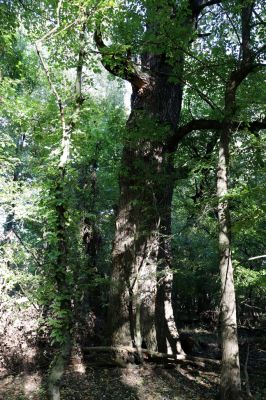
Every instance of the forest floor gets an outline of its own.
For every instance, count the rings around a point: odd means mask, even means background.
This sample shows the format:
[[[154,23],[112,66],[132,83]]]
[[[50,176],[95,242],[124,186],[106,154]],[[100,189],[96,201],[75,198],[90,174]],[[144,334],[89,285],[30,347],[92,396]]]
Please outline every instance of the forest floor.
[[[193,400],[216,399],[219,385],[219,370],[211,367],[201,368],[194,366],[173,366],[165,367],[151,363],[146,363],[142,366],[130,365],[126,368],[94,367],[76,360],[70,366],[66,372],[61,390],[62,400]],[[265,337],[262,331],[252,332],[242,329],[240,333],[240,352],[241,364],[245,364],[248,342],[249,347],[248,370],[250,385],[254,400],[266,400],[266,344]],[[0,400],[45,400],[45,395],[41,385],[44,379],[40,372],[33,371],[28,373],[22,372],[18,373],[1,369],[0,374]],[[200,342],[207,344],[203,349],[195,351],[195,355],[218,358],[217,347],[215,343],[215,335],[204,330],[200,333],[191,331],[190,336],[200,337]],[[245,392],[245,375],[242,367],[243,379],[243,388]]]
[[[131,366],[127,368],[87,368],[86,374],[71,371],[67,371],[62,387],[61,394],[62,400],[164,400],[215,399],[219,378],[217,373],[205,372],[201,372],[191,369],[190,370],[181,368],[166,369],[155,365],[148,364],[143,366]],[[26,374],[22,373],[16,376],[14,375],[3,376],[0,385],[0,400],[39,400],[46,399],[41,389],[42,376],[37,373]]]

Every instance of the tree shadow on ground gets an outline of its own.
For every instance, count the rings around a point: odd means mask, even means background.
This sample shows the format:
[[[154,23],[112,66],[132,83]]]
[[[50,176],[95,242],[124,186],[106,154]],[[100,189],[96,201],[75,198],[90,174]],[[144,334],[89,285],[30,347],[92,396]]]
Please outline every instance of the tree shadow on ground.
[[[118,368],[88,367],[86,373],[84,374],[68,371],[65,375],[61,391],[62,400],[130,400],[139,400],[138,394],[136,388],[126,383],[124,379],[124,369]]]
[[[70,371],[66,373],[61,392],[63,400],[165,400],[188,400],[195,399],[202,400],[208,398],[213,400],[217,391],[218,374],[200,376],[196,371],[192,370],[188,371],[180,368],[167,369],[153,364],[145,364],[141,366],[135,366],[129,365],[128,368],[116,368],[92,367],[88,366],[85,374],[78,374]]]
[[[157,379],[162,381],[165,386],[169,388],[169,394],[165,399],[183,400],[198,399],[196,400],[211,399],[215,399],[218,392],[219,379],[219,375],[218,371],[213,372],[200,370],[197,368],[188,366],[185,368],[179,366],[170,369],[162,368],[154,368],[154,374]]]

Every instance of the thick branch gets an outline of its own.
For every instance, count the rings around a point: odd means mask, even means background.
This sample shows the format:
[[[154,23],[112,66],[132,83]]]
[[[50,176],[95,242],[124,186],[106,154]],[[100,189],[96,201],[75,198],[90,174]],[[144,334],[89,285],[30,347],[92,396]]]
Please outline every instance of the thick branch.
[[[149,74],[142,72],[138,67],[131,59],[129,54],[126,55],[118,52],[113,52],[103,41],[102,34],[100,28],[101,27],[97,27],[94,34],[94,38],[96,45],[102,56],[101,62],[106,70],[112,74],[122,79],[129,81],[134,87],[138,89],[142,89],[150,84],[151,79]]]
[[[178,128],[172,136],[168,139],[167,148],[169,152],[174,152],[176,149],[180,141],[188,134],[193,131],[200,130],[220,130],[222,127],[222,122],[221,122],[217,120],[197,119],[199,120],[192,120],[188,123]]]
[[[242,46],[241,44],[242,52],[242,62],[247,63],[251,61],[252,52],[250,47],[251,25],[252,14],[254,6],[254,2],[251,2],[250,4],[242,9],[241,15],[241,19],[242,25],[241,23]]]
[[[173,152],[176,150],[179,143],[182,139],[184,137],[188,134],[193,131],[210,130],[220,130],[224,128],[224,122],[217,120],[199,119],[197,120],[195,119],[184,125],[178,128],[174,133],[168,140],[167,145],[166,145],[169,152]],[[248,130],[251,132],[257,132],[261,130],[266,129],[266,119],[261,120],[256,120],[249,123],[247,122],[232,121],[230,125],[232,131],[237,130]]]
[[[42,42],[43,41],[39,40],[36,43],[36,50],[42,65],[44,71],[48,81],[51,89],[56,99],[56,100],[60,114],[61,126],[62,126],[63,136],[65,135],[66,130],[65,115],[64,108],[61,97],[60,96],[52,80],[49,68],[42,54]],[[54,29],[49,33],[57,31],[55,30]]]
[[[240,85],[247,77],[253,71],[259,67],[254,63],[255,57],[251,49],[251,27],[252,11],[254,6],[253,2],[248,5],[244,7],[241,12],[241,37],[240,56],[240,60],[236,69],[232,71],[230,75],[226,86],[225,95],[224,112],[225,110],[225,119],[230,120],[234,115],[236,111],[236,94],[237,90]]]
[[[218,4],[219,4],[223,1],[221,0],[210,0],[208,1],[205,0],[201,1],[194,1],[193,3],[195,4],[194,9],[197,15],[203,10],[208,7]],[[198,4],[200,5],[197,5]]]

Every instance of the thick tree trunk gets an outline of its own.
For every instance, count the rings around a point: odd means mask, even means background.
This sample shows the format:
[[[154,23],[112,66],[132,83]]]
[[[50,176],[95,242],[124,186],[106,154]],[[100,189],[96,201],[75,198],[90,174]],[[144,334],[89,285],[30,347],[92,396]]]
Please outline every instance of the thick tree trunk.
[[[180,53],[172,66],[159,41],[155,54],[150,51],[141,56],[141,68],[133,62],[129,51],[117,65],[112,54],[104,43],[99,25],[94,36],[98,48],[102,54],[102,62],[105,68],[113,74],[132,83],[132,111],[127,125],[128,133],[125,143],[121,168],[120,187],[120,198],[113,252],[113,269],[111,279],[110,302],[108,324],[110,341],[115,346],[133,344],[138,348],[141,342],[149,349],[168,350],[175,353],[182,351],[174,321],[171,297],[172,289],[172,274],[170,264],[171,205],[174,182],[171,175],[173,167],[172,152],[176,150],[177,143],[182,137],[173,133],[178,128],[182,99],[182,85],[173,83],[173,78],[180,82],[183,69],[183,55]],[[163,18],[167,18],[163,10],[168,13],[168,23],[182,25],[181,29],[183,33],[182,39],[184,48],[191,42],[192,34],[198,15],[203,10],[200,6],[203,1],[192,1],[187,3],[184,20],[180,21],[178,12],[179,6],[174,2],[167,2],[163,5],[158,2],[150,2],[146,7],[147,29],[154,37],[160,37],[161,24],[160,13]],[[169,140],[176,136],[174,143]]]
[[[156,148],[148,149],[149,143],[131,150],[125,148],[123,159],[123,174],[120,179],[121,193],[118,215],[116,225],[116,232],[113,251],[113,266],[109,313],[109,326],[112,337],[112,345],[129,345],[133,343],[140,347],[143,340],[149,349],[156,349],[155,310],[155,302],[157,282],[157,269],[160,235],[160,217],[157,213],[155,202],[156,194],[154,190],[154,183],[157,179],[157,173],[161,163],[149,165],[150,159],[154,159]],[[148,148],[147,157],[147,169],[144,168],[144,160],[142,152],[144,147]],[[139,163],[139,172],[134,166]]]
[[[178,341],[178,335],[174,326],[171,298],[171,273],[169,263],[170,257],[171,207],[173,188],[173,162],[171,155],[167,153],[165,143],[171,134],[171,130],[178,125],[182,96],[182,89],[180,85],[168,83],[170,69],[163,56],[150,56],[145,57],[145,65],[149,65],[153,73],[147,85],[137,90],[133,85],[132,106],[132,111],[127,125],[128,135],[123,153],[120,178],[120,198],[113,252],[113,269],[111,279],[110,301],[108,322],[111,345],[134,345],[138,348],[142,345],[151,350],[165,351],[166,341],[166,335],[174,335],[173,343]]]
[[[221,293],[220,315],[221,319],[222,362],[221,381],[220,391],[221,400],[236,400],[241,398],[241,384],[239,358],[239,352],[237,330],[236,305],[234,282],[233,269],[231,255],[230,222],[230,217],[228,201],[225,197],[228,193],[228,186],[227,182],[228,178],[229,150],[230,129],[225,129],[221,134],[219,150],[219,154],[217,178],[218,214],[219,222],[219,237],[220,259]]]

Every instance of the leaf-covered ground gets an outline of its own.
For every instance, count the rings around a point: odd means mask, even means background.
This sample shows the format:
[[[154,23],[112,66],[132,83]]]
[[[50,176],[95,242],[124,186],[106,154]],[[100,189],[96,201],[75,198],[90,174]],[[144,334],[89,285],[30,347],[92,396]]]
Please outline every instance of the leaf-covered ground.
[[[194,399],[199,400],[209,399],[216,400],[219,382],[219,371],[199,370],[195,367],[182,367],[178,366],[167,368],[153,364],[146,364],[142,366],[129,365],[128,368],[115,368],[93,367],[87,366],[84,371],[83,365],[71,365],[65,375],[61,391],[63,400],[190,400]],[[39,373],[20,374],[16,376],[6,374],[2,370],[2,378],[0,382],[0,400],[42,400],[46,399],[42,386],[43,379]],[[249,372],[251,388],[255,400],[262,400],[266,398],[265,376],[266,352],[261,349],[258,353],[251,354]],[[257,366],[252,364],[257,361]]]
[[[197,370],[185,370],[181,368],[166,369],[156,366],[150,365],[146,365],[141,367],[136,366],[123,369],[119,368],[87,368],[86,374],[70,371],[66,373],[62,388],[62,400],[161,400],[214,399],[218,381],[218,376],[214,373],[198,373]],[[41,389],[41,377],[37,374],[21,374],[18,376],[6,376],[2,381],[0,387],[0,400],[20,400],[28,399],[37,400],[45,398]]]
[[[195,366],[172,366],[167,368],[151,363],[146,363],[142,366],[130,365],[126,368],[96,367],[89,364],[85,364],[77,353],[72,359],[71,363],[65,375],[62,387],[62,400],[201,400],[208,399],[215,400],[217,396],[219,383],[219,368],[208,365],[199,368]],[[19,314],[10,311],[1,314],[0,331],[0,400],[46,400],[44,390],[46,365],[37,371],[35,367],[38,362],[36,328],[32,321],[34,310],[32,309],[30,314],[22,309]],[[247,349],[249,344],[248,371],[251,391],[254,396],[254,400],[266,400],[266,340],[263,330],[239,329],[240,356],[242,368],[243,391],[245,392],[245,376],[243,366],[246,360]],[[184,329],[181,333],[189,336],[195,344],[193,351],[196,356],[212,358],[220,358],[220,350],[217,344],[217,334],[206,330],[205,329]]]

